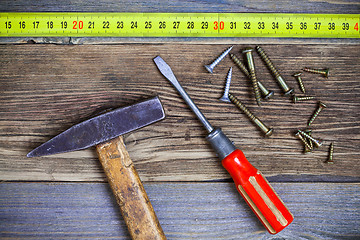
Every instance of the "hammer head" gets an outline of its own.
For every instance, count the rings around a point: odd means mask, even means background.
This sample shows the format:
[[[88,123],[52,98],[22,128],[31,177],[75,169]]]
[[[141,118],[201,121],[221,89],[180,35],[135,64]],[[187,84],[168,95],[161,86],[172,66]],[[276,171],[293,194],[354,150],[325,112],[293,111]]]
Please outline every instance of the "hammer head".
[[[27,154],[27,157],[34,157],[67,152],[84,149],[107,141],[121,135],[151,124],[160,120],[164,119],[165,115],[162,105],[158,97],[153,98],[145,101],[121,108],[116,109],[112,111],[95,117],[75,125],[46,142],[33,150]]]

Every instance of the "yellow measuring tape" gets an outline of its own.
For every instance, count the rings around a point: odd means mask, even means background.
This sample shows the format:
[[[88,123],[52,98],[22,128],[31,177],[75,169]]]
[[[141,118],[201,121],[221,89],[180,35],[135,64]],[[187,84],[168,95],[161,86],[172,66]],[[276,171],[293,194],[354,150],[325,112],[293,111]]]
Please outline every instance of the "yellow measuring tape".
[[[293,38],[360,38],[360,14],[340,14],[264,13],[101,13],[93,12],[89,13],[75,12],[37,12],[33,13],[0,13],[0,37],[98,37],[270,37]]]

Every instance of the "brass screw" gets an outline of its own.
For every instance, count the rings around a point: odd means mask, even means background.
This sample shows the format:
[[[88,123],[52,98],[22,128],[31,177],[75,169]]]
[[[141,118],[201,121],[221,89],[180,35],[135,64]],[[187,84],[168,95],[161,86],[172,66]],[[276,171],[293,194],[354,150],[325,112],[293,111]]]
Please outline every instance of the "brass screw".
[[[303,131],[299,130],[297,131],[303,136],[310,140],[314,143],[316,147],[319,147],[323,145],[321,144],[323,144],[321,140],[318,140],[309,135]]]
[[[295,95],[293,97],[293,102],[296,103],[300,101],[305,101],[314,99],[316,97],[310,96],[301,96],[299,97]]]
[[[303,73],[300,72],[298,72],[293,75],[297,80],[299,84],[300,88],[303,93],[307,93],[306,92],[303,82],[301,78],[301,74]]]
[[[300,133],[301,132],[298,132],[294,135],[301,140],[304,144],[305,145],[305,149],[304,151],[305,153],[310,152],[313,150],[313,149],[308,142]]]
[[[230,53],[230,57],[239,68],[246,76],[247,77],[251,80],[250,75],[246,67],[234,54]],[[273,91],[269,91],[258,79],[258,85],[260,90],[263,95],[265,100],[267,100],[271,98],[274,94],[274,92]]]
[[[270,128],[268,127],[259,119],[243,104],[234,96],[230,93],[229,92],[229,97],[232,103],[234,104],[248,116],[252,122],[256,124],[256,126],[260,128],[260,130],[264,133],[266,137],[270,137],[271,136],[273,132],[273,128]]]
[[[256,49],[258,53],[272,73],[279,84],[283,90],[285,95],[293,94],[294,90],[288,86],[280,74],[277,70],[273,65],[271,61],[264,51],[260,46],[256,46]]]
[[[260,81],[258,81],[258,85],[260,90],[263,95],[265,100],[269,100],[274,94],[274,92],[273,91],[269,91]]]
[[[319,105],[317,109],[314,113],[310,119],[308,123],[308,125],[309,127],[316,118],[321,111],[325,108],[326,108],[326,105],[320,101],[319,100]]]
[[[243,73],[249,78],[250,78],[250,74],[245,65],[232,53],[228,54],[230,55],[230,57]]]
[[[246,54],[245,55],[247,60],[250,76],[251,81],[253,86],[253,88],[255,95],[256,101],[259,106],[261,105],[261,97],[255,71],[255,67],[252,55],[253,49],[251,48],[247,48],[242,52]]]
[[[303,68],[303,72],[304,71],[316,74],[321,74],[326,78],[328,78],[329,73],[329,69],[316,69],[306,68],[307,67]]]
[[[203,66],[208,70],[208,72],[213,73],[213,70],[216,65],[228,54],[233,47],[232,45],[231,47],[227,49],[218,57],[214,60],[211,64]]]
[[[330,144],[329,151],[329,153],[328,158],[326,162],[327,163],[333,164],[334,163],[333,158],[334,145],[333,142]]]
[[[310,136],[311,136],[312,130],[311,129],[307,129],[303,131],[308,134]],[[313,142],[310,140],[306,141],[308,142],[311,148],[312,150],[313,148]]]

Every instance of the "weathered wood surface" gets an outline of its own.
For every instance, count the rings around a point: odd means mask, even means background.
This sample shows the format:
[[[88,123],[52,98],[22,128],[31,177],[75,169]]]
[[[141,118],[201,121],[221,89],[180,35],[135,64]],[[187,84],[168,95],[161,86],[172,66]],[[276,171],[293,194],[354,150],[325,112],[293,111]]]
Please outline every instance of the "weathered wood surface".
[[[99,111],[111,107],[123,106],[154,95],[159,95],[163,103],[167,117],[162,121],[126,135],[125,140],[129,152],[143,181],[188,181],[223,180],[229,177],[205,139],[206,132],[175,90],[159,72],[152,60],[155,56],[160,55],[168,62],[181,83],[205,115],[214,126],[221,126],[225,132],[245,154],[249,160],[271,180],[303,180],[302,175],[312,176],[321,181],[328,177],[332,181],[358,181],[360,176],[360,141],[359,137],[360,105],[360,83],[357,71],[359,64],[359,47],[355,45],[261,45],[290,85],[300,92],[296,80],[291,75],[305,66],[321,68],[330,67],[330,75],[328,79],[312,74],[303,74],[303,80],[309,94],[329,105],[313,123],[313,137],[325,139],[324,146],[307,155],[302,154],[302,144],[294,136],[294,131],[306,127],[307,121],[316,108],[316,101],[294,104],[288,98],[281,96],[281,91],[258,56],[254,55],[259,79],[270,89],[275,90],[275,97],[261,107],[256,106],[250,83],[228,57],[216,67],[214,75],[207,73],[203,65],[210,62],[229,45],[192,45],[162,44],[156,45],[124,44],[120,45],[63,46],[49,45],[14,45],[0,46],[0,180],[101,181],[105,179],[94,149],[80,151],[40,158],[26,158],[26,153],[48,139]],[[234,67],[231,91],[267,124],[275,129],[274,135],[266,140],[254,125],[234,106],[217,100],[222,94],[226,74],[230,66]],[[334,165],[325,164],[330,142],[335,142]],[[239,50],[249,45],[235,45],[233,52],[240,57]]]
[[[332,1],[330,0],[321,2],[308,0],[304,1],[299,1],[279,0],[275,2],[261,0],[247,1],[213,1],[209,2],[203,1],[173,1],[167,0],[159,2],[154,0],[146,1],[134,1],[128,0],[116,2],[116,1],[111,2],[107,0],[87,0],[85,5],[82,0],[64,1],[60,2],[55,0],[42,0],[31,2],[24,0],[19,0],[15,2],[10,0],[3,0],[0,7],[0,11],[28,12],[47,11],[71,11],[88,12],[92,11],[101,12],[271,12],[328,13],[359,13],[359,2],[354,0]]]
[[[298,239],[360,239],[360,209],[359,184],[353,183],[344,184],[328,183],[276,183],[272,185],[291,210],[295,217],[294,222],[281,232],[274,236],[270,235],[261,224],[237,192],[234,185],[230,183],[148,183],[144,185],[168,239]],[[125,224],[121,216],[108,184],[100,183],[0,183],[0,238],[5,239],[129,239]]]

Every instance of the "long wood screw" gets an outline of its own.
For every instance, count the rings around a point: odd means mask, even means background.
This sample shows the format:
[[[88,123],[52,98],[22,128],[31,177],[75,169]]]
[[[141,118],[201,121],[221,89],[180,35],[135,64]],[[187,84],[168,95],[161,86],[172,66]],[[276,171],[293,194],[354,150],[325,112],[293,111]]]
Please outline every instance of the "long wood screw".
[[[294,89],[290,88],[286,83],[280,74],[274,66],[269,58],[264,51],[260,46],[256,46],[256,50],[274,76],[277,81],[282,89],[283,89],[285,95],[288,95],[293,93],[294,91]]]
[[[308,123],[308,126],[310,126],[317,117],[321,111],[325,108],[326,108],[326,106],[323,102],[319,101],[319,104],[317,109],[314,113],[310,119]]]
[[[251,111],[234,96],[230,93],[229,92],[231,80],[232,72],[232,68],[230,68],[227,77],[225,87],[224,94],[219,100],[226,102],[232,102],[249,117],[251,121],[255,123],[267,137],[271,136],[273,132],[273,128],[269,128],[256,117],[255,116]],[[224,95],[227,94],[227,96]]]
[[[298,72],[293,75],[297,80],[299,84],[300,88],[303,93],[307,93],[306,92],[303,82],[301,78],[301,74],[303,73],[300,72]]]
[[[326,78],[328,78],[329,73],[329,69],[314,69],[305,67],[304,69],[303,67],[303,71],[304,71],[316,74],[320,74],[324,76]]]
[[[230,47],[224,51],[221,55],[214,60],[211,64],[203,66],[209,71],[207,72],[213,73],[213,70],[216,65],[230,52],[233,47],[232,45],[231,47]]]
[[[318,140],[309,135],[303,131],[299,130],[298,131],[299,133],[306,138],[310,140],[314,143],[316,147],[319,147],[323,145],[321,144],[323,144],[321,140]]]
[[[315,98],[314,96],[301,96],[299,97],[295,95],[293,97],[293,103],[298,103],[296,102],[311,100]]]
[[[327,163],[333,164],[334,163],[333,158],[334,145],[333,142],[330,144],[329,151],[329,153],[328,158],[326,162]]]
[[[270,137],[271,136],[273,132],[273,128],[270,128],[268,127],[259,119],[243,104],[234,96],[230,93],[229,94],[229,98],[231,101],[233,103],[241,110],[245,113],[256,126],[260,128],[260,130],[264,133],[266,137]]]
[[[256,79],[255,67],[252,54],[253,50],[252,48],[247,48],[242,52],[245,54],[247,61],[250,75],[251,83],[252,81],[253,90],[255,94],[256,101],[259,106],[261,105],[261,97],[259,88],[257,78]]]
[[[249,71],[248,71],[246,67],[234,54],[231,53],[229,54],[231,58],[234,62],[245,75],[247,77],[251,80]],[[274,94],[274,92],[267,89],[261,82],[262,81],[257,80],[259,88],[264,97],[265,100],[267,100],[271,98]]]

